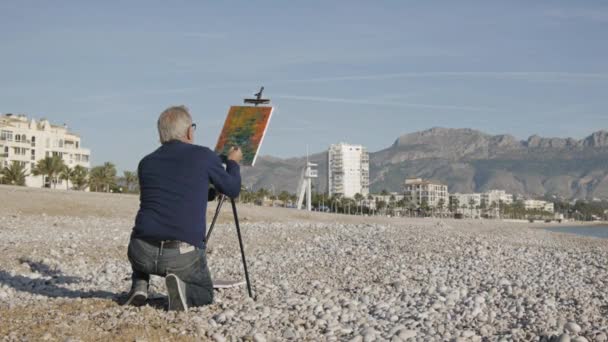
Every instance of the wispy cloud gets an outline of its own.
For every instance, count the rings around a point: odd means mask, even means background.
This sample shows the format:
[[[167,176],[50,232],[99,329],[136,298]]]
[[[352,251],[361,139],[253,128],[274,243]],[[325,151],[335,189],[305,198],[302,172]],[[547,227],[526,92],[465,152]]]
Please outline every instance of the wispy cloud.
[[[572,9],[552,9],[545,12],[546,16],[555,18],[560,19],[572,20],[573,19],[579,19],[592,21],[599,22],[608,22],[608,8],[598,9]]]
[[[323,102],[366,105],[383,106],[405,107],[433,109],[450,109],[474,111],[492,111],[496,109],[490,107],[476,106],[449,105],[443,104],[435,104],[415,103],[405,102],[383,101],[364,99],[337,98],[333,97],[304,96],[281,94],[272,96],[276,98],[299,101]]]
[[[185,32],[181,34],[183,35],[182,36],[189,38],[210,39],[222,39],[227,37],[227,33],[215,32]]]
[[[568,72],[512,72],[514,71],[500,72],[467,71],[465,72],[413,72],[360,75],[329,77],[320,78],[298,79],[275,81],[271,83],[303,83],[353,81],[403,79],[404,78],[488,78],[503,79],[552,80],[569,79],[608,80],[608,73],[590,73]]]

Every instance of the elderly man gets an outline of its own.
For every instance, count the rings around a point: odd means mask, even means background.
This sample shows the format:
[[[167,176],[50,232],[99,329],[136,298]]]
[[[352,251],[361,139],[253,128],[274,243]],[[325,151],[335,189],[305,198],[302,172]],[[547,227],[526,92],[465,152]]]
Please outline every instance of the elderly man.
[[[128,249],[128,257],[132,266],[132,287],[125,305],[143,305],[147,299],[150,274],[164,276],[168,294],[169,310],[186,311],[189,306],[200,306],[213,303],[213,286],[206,260],[204,243],[209,187],[212,183],[218,191],[232,198],[238,196],[241,186],[239,163],[243,157],[239,148],[234,148],[227,157],[225,169],[219,156],[208,148],[193,144],[196,125],[192,123],[192,118],[185,106],[167,108],[158,118],[158,130],[162,146],[142,159],[138,168],[140,188],[140,208],[136,217]]]

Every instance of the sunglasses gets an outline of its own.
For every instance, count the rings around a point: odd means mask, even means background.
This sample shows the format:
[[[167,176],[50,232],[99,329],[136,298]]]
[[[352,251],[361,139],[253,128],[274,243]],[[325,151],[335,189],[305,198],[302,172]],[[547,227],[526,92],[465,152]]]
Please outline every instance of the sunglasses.
[[[193,123],[191,126],[194,131],[195,131],[197,127],[196,123]]]

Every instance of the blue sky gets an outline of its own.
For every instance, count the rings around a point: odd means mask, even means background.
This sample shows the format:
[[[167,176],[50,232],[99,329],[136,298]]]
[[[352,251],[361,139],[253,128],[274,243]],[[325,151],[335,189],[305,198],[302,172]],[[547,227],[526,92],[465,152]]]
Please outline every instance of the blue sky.
[[[508,133],[522,139],[531,135],[583,137],[596,130],[608,128],[608,3],[603,1],[482,1],[173,1],[0,1],[0,112],[25,113],[37,118],[45,117],[56,123],[66,123],[83,137],[83,146],[93,149],[93,164],[114,161],[120,169],[135,169],[140,158],[158,146],[155,123],[159,113],[170,104],[187,104],[198,124],[197,143],[214,146],[229,105],[238,104],[262,85],[277,108],[261,153],[284,157],[305,155],[307,144],[311,152],[324,150],[329,144],[341,141],[365,144],[372,152],[389,146],[399,135],[436,126],[474,128],[493,134]]]

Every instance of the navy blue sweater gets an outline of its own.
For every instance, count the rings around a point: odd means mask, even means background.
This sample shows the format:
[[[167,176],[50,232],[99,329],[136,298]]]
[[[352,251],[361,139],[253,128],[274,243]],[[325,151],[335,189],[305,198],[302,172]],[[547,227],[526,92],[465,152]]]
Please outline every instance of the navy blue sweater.
[[[140,190],[140,208],[136,217],[132,236],[136,238],[158,241],[163,240],[179,240],[203,249],[203,239],[206,233],[206,212],[208,201],[209,183],[213,184],[219,192],[233,198],[238,196],[241,186],[240,169],[238,163],[229,160],[224,170],[220,157],[208,148],[179,141],[172,141],[164,144],[155,151],[142,159],[139,164],[138,171]]]

